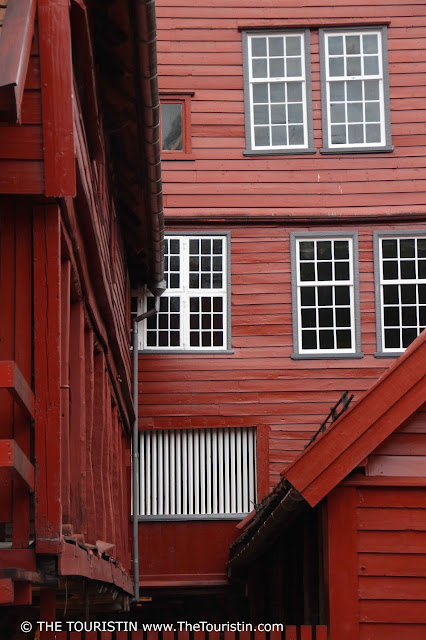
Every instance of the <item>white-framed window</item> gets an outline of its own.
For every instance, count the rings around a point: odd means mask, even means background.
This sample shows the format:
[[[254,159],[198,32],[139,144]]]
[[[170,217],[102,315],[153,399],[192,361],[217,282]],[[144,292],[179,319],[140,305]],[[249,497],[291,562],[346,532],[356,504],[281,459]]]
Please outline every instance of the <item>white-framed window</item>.
[[[375,246],[376,276],[376,302],[378,349],[379,354],[402,353],[426,326],[426,232],[407,231],[403,235],[393,232],[376,232],[374,242]]]
[[[390,121],[386,27],[375,28],[339,30],[320,30],[322,103],[323,121],[323,151],[333,151],[355,150],[362,151],[391,149]]]
[[[309,55],[309,30],[285,32],[272,31],[252,32],[244,32],[243,37],[247,152],[294,152],[306,150],[312,146],[312,123]]]
[[[257,473],[256,466],[256,427],[237,427],[235,428],[177,429],[145,431],[140,431],[140,470],[139,515],[144,518],[161,519],[228,517],[240,518],[253,509],[256,502]]]
[[[357,234],[353,232],[348,234],[338,233],[316,236],[310,233],[292,234],[291,239],[292,269],[292,284],[294,357],[319,357],[360,356],[358,288],[358,263]]]
[[[144,324],[143,343],[140,347],[146,350],[189,351],[205,350],[222,351],[228,349],[230,337],[229,298],[230,291],[229,282],[229,234],[197,234],[179,235],[171,234],[165,236],[165,274],[167,289],[160,299],[160,308],[159,313],[148,318]],[[139,313],[154,307],[154,298],[149,296],[140,299]]]

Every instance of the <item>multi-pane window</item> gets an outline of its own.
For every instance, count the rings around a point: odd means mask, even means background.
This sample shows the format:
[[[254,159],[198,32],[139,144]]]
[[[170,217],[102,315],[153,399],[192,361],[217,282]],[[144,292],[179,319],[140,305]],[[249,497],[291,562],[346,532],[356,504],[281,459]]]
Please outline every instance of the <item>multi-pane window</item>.
[[[228,348],[228,244],[226,235],[170,235],[165,238],[165,273],[167,289],[160,299],[160,312],[146,320],[144,349],[199,350],[206,349],[223,350]],[[145,301],[147,311],[154,307],[154,298],[148,296]]]
[[[405,235],[400,237],[376,234],[376,250],[378,261],[376,265],[376,275],[378,279],[380,303],[378,311],[378,321],[379,351],[386,352],[399,352],[405,350],[426,326],[426,235]]]
[[[309,55],[309,32],[293,32],[288,33],[268,32],[244,33],[245,67],[245,88],[247,121],[247,149],[253,151],[296,150],[306,149],[310,142],[310,128],[308,122],[307,86],[309,82],[309,70],[307,66],[307,52]]]
[[[157,430],[140,432],[140,471],[139,512],[141,516],[157,518],[222,516],[239,515],[240,517],[253,509],[256,502],[256,429],[249,427],[238,428]]]
[[[357,341],[355,321],[355,307],[357,295],[354,270],[354,235],[344,235],[332,234],[328,237],[314,237],[304,234],[296,235],[292,235],[293,302],[295,355],[334,354],[354,354],[357,350]]]
[[[376,29],[335,31],[321,30],[321,41],[322,103],[324,127],[324,150],[339,150],[350,149],[367,150],[371,148],[386,148],[390,146],[389,114],[388,99],[386,50],[384,44],[386,33],[385,28]]]

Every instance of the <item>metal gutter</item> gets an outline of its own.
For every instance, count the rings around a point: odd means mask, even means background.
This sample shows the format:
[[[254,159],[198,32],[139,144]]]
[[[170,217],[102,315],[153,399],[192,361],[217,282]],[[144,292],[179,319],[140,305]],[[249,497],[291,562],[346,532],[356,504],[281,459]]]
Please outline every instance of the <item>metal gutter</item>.
[[[231,554],[235,548],[235,552],[228,564],[228,570],[229,574],[235,569],[245,566],[255,557],[264,552],[269,545],[273,543],[276,538],[281,532],[307,504],[299,493],[293,487],[289,487],[279,503],[270,511],[261,516],[257,523],[255,519],[252,525],[235,541],[231,547]],[[250,531],[254,528],[254,532]]]
[[[147,235],[151,244],[151,255],[152,279],[147,285],[154,295],[160,295],[165,290],[164,269],[164,224],[161,167],[160,122],[160,104],[158,86],[156,33],[155,0],[129,0],[129,10],[133,28],[133,36],[135,63],[140,81],[136,86],[138,129],[141,133],[142,154],[144,163],[142,180],[146,188],[146,206],[148,211],[150,223]]]
[[[139,601],[139,553],[138,530],[139,518],[138,520],[139,506],[139,441],[138,418],[138,326],[140,322],[149,317],[158,313],[160,304],[160,297],[155,297],[155,308],[134,318],[133,323],[133,400],[135,417],[133,425],[132,438],[132,507],[133,519],[132,523],[133,531],[133,561],[134,583],[134,597],[137,602]]]

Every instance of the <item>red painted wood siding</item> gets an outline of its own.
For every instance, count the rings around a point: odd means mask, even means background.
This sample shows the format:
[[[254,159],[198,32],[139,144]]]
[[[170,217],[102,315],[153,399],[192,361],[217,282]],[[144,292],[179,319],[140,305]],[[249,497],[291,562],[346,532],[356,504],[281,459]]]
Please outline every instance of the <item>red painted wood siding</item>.
[[[426,116],[422,106],[425,97],[426,59],[426,25],[424,5],[416,2],[399,5],[391,0],[361,5],[344,0],[337,0],[331,13],[328,2],[288,3],[278,5],[265,0],[260,2],[237,0],[215,3],[210,0],[158,0],[157,7],[160,90],[193,90],[192,111],[192,143],[195,162],[163,161],[163,182],[167,216],[212,217],[235,216],[282,215],[294,217],[320,215],[363,215],[368,210],[369,215],[424,211],[426,168],[424,149],[426,141]],[[322,156],[319,152],[322,143],[318,26],[377,24],[388,21],[390,87],[393,153],[387,154],[367,154]],[[278,28],[311,27],[312,87],[315,155],[253,158],[242,157],[245,149],[241,28]]]
[[[147,586],[193,585],[203,583],[210,584],[219,583],[223,584],[227,581],[226,564],[229,554],[229,546],[240,534],[235,521],[200,521],[196,522],[156,522],[142,523],[139,528],[140,566],[140,585]]]
[[[0,194],[39,194],[44,192],[43,146],[40,77],[40,64],[37,23],[36,24],[22,104],[22,125],[4,124],[0,125]]]
[[[392,362],[391,358],[380,359],[373,357],[376,350],[373,256],[373,226],[347,226],[359,230],[361,331],[363,358],[336,360],[292,360],[291,284],[289,242],[290,228],[253,226],[243,229],[231,228],[232,299],[232,355],[201,355],[144,354],[140,358],[140,426],[149,428],[270,425],[270,488],[278,481],[280,472],[302,450],[343,391],[350,390],[358,399]],[[313,230],[308,227],[296,230]]]
[[[387,640],[391,639],[418,640],[426,635],[426,488],[366,488],[357,490],[358,563],[360,610],[360,640]]]
[[[370,476],[391,476],[426,477],[426,406],[424,406],[408,419],[369,456],[366,470],[366,474]]]

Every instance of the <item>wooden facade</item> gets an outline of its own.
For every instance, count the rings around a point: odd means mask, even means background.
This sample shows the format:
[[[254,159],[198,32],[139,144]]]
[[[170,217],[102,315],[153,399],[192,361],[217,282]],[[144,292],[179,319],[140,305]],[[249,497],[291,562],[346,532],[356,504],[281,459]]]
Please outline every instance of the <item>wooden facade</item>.
[[[159,88],[167,104],[174,98],[190,100],[190,112],[184,125],[191,127],[191,154],[163,151],[162,158],[166,232],[184,234],[194,232],[230,232],[231,256],[231,353],[162,353],[141,352],[139,364],[140,386],[139,425],[141,429],[192,429],[260,426],[269,429],[268,489],[276,485],[284,469],[299,455],[341,394],[347,390],[358,400],[392,364],[394,357],[377,357],[377,298],[373,256],[375,231],[403,232],[425,231],[425,117],[422,108],[426,62],[424,6],[414,3],[402,6],[386,1],[360,5],[339,1],[331,8],[326,2],[228,2],[157,0]],[[292,359],[294,351],[291,284],[290,235],[294,232],[326,235],[338,231],[358,233],[361,357],[354,359]],[[358,29],[387,26],[392,151],[357,153],[321,153],[323,145],[319,32],[322,28]],[[313,149],[311,153],[246,154],[242,32],[258,30],[293,31],[309,29],[312,93]],[[180,539],[179,527],[184,527],[197,545],[199,523],[141,522],[140,541],[146,545],[155,537],[172,546]],[[162,558],[163,584],[181,584],[171,551],[168,565]],[[147,587],[160,585],[157,569],[143,565],[140,583]],[[201,560],[198,566],[200,577],[208,585],[210,569]],[[397,436],[391,438],[395,449],[411,447]],[[373,455],[368,464],[386,464]],[[207,541],[214,540],[213,522],[212,529]],[[395,464],[402,464],[399,453]],[[174,525],[176,538],[170,537]],[[194,559],[187,551],[192,567]]]
[[[151,163],[145,173],[141,165],[157,153],[158,110],[155,82],[145,86],[138,67],[129,67],[125,81],[146,91],[144,106],[154,125],[148,135],[134,117],[132,129],[120,136],[128,149],[127,166],[120,169],[120,154],[104,124],[120,129],[121,104],[110,100],[107,84],[96,66],[106,59],[115,60],[114,46],[101,39],[99,26],[121,18],[122,34],[120,57],[156,65],[152,50],[134,51],[128,8],[121,3],[108,7],[114,17],[95,3],[8,0],[0,10],[0,132],[0,416],[0,604],[10,608],[2,610],[1,632],[11,638],[23,614],[17,605],[33,606],[39,620],[54,620],[56,607],[75,611],[128,610],[134,591],[131,522],[131,430],[135,415],[131,387],[130,316],[130,279],[159,287],[162,275],[162,204],[151,184],[160,164]],[[127,110],[139,109],[136,89],[125,96]],[[73,603],[67,603],[69,590],[73,593]]]

